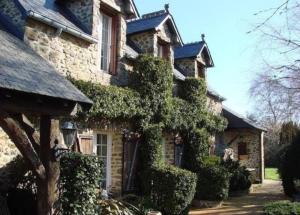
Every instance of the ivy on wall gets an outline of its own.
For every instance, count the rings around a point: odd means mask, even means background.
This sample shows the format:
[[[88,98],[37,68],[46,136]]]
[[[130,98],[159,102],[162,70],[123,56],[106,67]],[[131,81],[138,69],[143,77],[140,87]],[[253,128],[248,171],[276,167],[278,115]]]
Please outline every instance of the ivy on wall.
[[[162,137],[162,131],[166,130],[178,132],[183,136],[185,147],[183,161],[186,169],[196,172],[198,171],[204,157],[208,156],[209,146],[209,137],[215,133],[223,130],[226,126],[226,120],[221,116],[215,115],[207,109],[206,84],[204,80],[193,78],[188,78],[180,85],[178,97],[172,97],[173,77],[172,67],[170,62],[154,57],[146,55],[140,55],[136,60],[134,64],[133,71],[129,72],[130,82],[129,88],[124,88],[113,86],[103,86],[89,82],[79,81],[70,78],[71,81],[85,94],[95,102],[92,108],[89,112],[82,112],[78,115],[78,119],[84,119],[92,124],[101,119],[130,121],[141,134],[143,143],[140,148],[141,165],[142,169],[139,176],[143,192],[146,195],[160,196],[164,195],[161,188],[154,190],[152,184],[159,183],[157,175],[169,174],[179,178],[175,183],[181,183],[186,180],[184,174],[178,174],[177,168],[166,171],[168,167],[163,165],[161,141]],[[169,213],[172,214],[179,214],[178,211],[185,211],[190,202],[185,202],[181,208]],[[182,192],[192,198],[195,192],[195,185],[192,190],[186,190]],[[169,204],[174,204],[183,196],[178,196]],[[191,174],[191,181],[195,182],[196,178]]]

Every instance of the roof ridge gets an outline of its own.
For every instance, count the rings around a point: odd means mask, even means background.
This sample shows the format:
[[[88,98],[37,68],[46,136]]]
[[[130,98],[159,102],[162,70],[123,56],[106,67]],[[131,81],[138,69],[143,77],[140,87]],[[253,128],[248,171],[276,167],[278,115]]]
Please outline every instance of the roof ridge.
[[[186,43],[182,46],[192,45],[199,44],[203,42],[204,41],[194,41],[192,42]]]
[[[154,14],[156,12],[150,13],[154,15],[150,15],[149,13],[149,16],[144,16],[144,15],[141,17],[134,18],[132,19],[128,19],[127,22],[128,23],[134,22],[141,21],[154,18],[164,15],[168,15],[168,13],[164,11],[164,13],[160,13]],[[146,13],[145,15],[147,15]]]

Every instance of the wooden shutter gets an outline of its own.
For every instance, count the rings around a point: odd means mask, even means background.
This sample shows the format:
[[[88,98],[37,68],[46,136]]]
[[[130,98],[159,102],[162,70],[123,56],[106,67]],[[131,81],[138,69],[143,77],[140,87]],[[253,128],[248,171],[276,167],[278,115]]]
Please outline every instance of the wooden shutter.
[[[115,75],[117,74],[117,45],[118,47],[117,38],[117,30],[119,22],[118,21],[118,16],[115,16],[113,17],[112,18],[111,38],[111,42],[110,59],[110,68],[109,70],[110,74]]]
[[[81,136],[80,139],[80,152],[83,154],[93,154],[93,136]]]
[[[129,140],[131,141],[126,141],[124,142],[123,167],[123,193],[130,193],[136,191],[136,185],[135,181],[136,181],[137,168],[138,154],[139,141],[137,140]]]

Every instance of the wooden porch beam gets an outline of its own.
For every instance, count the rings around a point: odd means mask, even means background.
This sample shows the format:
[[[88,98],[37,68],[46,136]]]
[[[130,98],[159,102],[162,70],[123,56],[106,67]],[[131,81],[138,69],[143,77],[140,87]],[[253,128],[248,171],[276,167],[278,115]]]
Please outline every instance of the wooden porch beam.
[[[27,136],[18,123],[6,112],[0,108],[0,125],[5,132],[13,142],[19,150],[23,156],[29,163],[30,164],[32,169],[38,177],[42,180],[46,178],[45,169],[43,165],[38,156],[34,150]]]
[[[40,152],[40,135],[36,130],[28,118],[23,114],[19,114],[13,117],[18,123],[19,123],[21,127],[27,135],[33,147],[37,154],[41,153]]]

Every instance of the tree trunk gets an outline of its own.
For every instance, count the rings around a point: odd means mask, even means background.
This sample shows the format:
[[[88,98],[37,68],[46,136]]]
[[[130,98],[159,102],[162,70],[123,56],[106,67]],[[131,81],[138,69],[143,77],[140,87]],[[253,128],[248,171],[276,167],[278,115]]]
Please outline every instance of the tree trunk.
[[[58,199],[58,183],[60,171],[59,170],[59,163],[55,159],[53,151],[53,147],[61,141],[60,139],[59,122],[58,120],[52,119],[48,116],[41,116],[40,135],[40,156],[41,160],[45,167],[46,173],[46,180],[37,180],[38,190],[38,215],[53,215],[55,212],[55,204]]]

